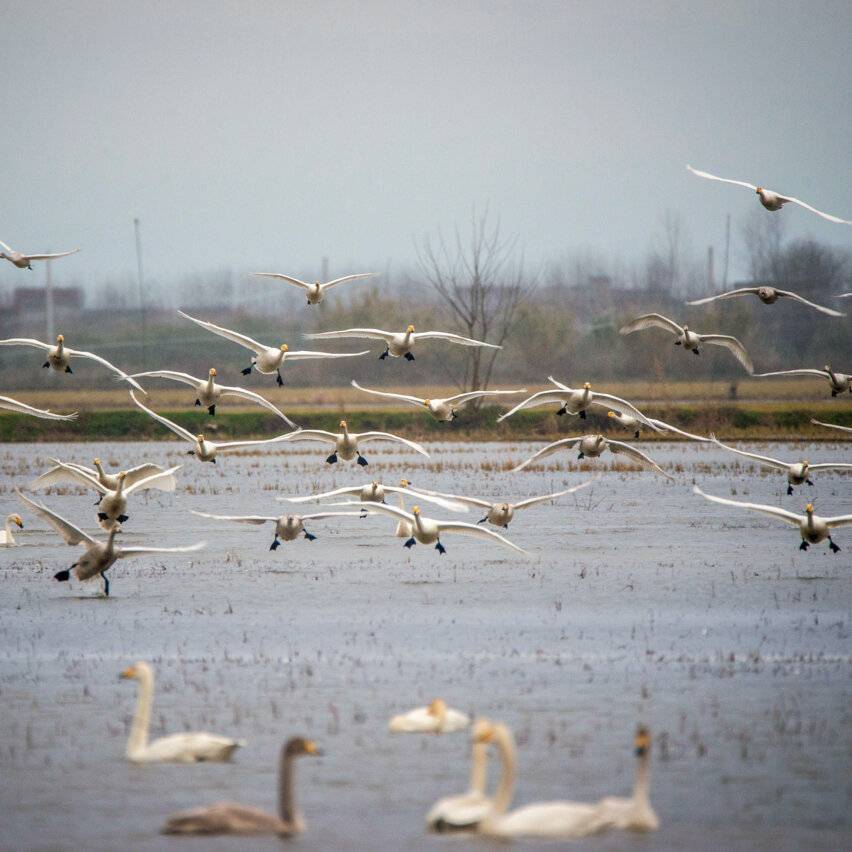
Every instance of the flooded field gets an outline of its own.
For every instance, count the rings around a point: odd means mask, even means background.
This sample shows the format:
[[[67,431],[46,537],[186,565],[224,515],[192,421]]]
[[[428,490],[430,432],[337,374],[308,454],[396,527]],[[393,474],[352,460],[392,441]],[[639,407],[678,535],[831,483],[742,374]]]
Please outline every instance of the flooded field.
[[[711,494],[801,509],[811,497],[821,515],[852,513],[852,477],[823,474],[788,498],[785,480],[723,451],[694,444],[654,444],[647,450],[676,479],[612,467],[610,454],[577,468],[574,453],[550,457],[543,466],[512,475],[506,470],[540,445],[430,444],[431,459],[373,449],[366,472],[353,464],[325,465],[323,446],[223,458],[214,466],[185,456],[182,443],[97,445],[97,451],[110,469],[142,463],[183,464],[176,493],[132,495],[121,544],[208,544],[201,554],[121,560],[111,571],[111,597],[100,596],[101,582],[53,581],[75,554],[12,493],[45,469],[53,456],[89,465],[95,445],[10,445],[0,448],[0,517],[20,510],[27,528],[15,536],[23,547],[0,549],[0,844],[3,849],[276,849],[282,843],[272,838],[199,840],[160,837],[157,829],[172,811],[229,799],[274,810],[278,746],[290,734],[310,735],[326,753],[297,765],[297,794],[309,828],[293,843],[302,850],[505,849],[505,844],[428,835],[422,819],[436,798],[465,790],[468,777],[467,736],[390,736],[385,729],[389,715],[441,696],[452,706],[508,722],[518,741],[516,802],[629,794],[633,777],[632,733],[638,721],[654,730],[651,795],[662,826],[654,836],[610,834],[576,843],[577,850],[841,849],[852,835],[850,760],[852,749],[852,527],[836,531],[837,555],[822,544],[801,553],[797,531],[771,519],[709,503],[691,493],[694,482]],[[280,514],[277,495],[300,495],[377,478],[393,485],[403,475],[420,487],[498,498],[523,498],[578,483],[601,469],[601,480],[576,495],[518,514],[507,533],[531,558],[464,536],[446,536],[446,556],[420,544],[406,552],[389,518],[341,518],[310,523],[316,542],[299,539],[271,552],[272,528],[221,523],[192,516],[189,509],[226,514]],[[123,757],[137,690],[117,674],[138,659],[151,661],[157,675],[151,735],[202,729],[246,739],[233,764],[131,766]],[[93,532],[94,496],[72,487],[41,493],[45,504]],[[850,461],[849,444],[775,445],[769,454],[781,458]],[[545,843],[516,842],[514,848],[554,848]]]

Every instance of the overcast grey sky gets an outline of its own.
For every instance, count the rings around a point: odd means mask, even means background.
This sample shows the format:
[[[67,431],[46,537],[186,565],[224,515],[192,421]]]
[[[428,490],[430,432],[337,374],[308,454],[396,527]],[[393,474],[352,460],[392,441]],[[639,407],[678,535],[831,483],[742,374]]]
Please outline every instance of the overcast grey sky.
[[[411,262],[414,238],[467,219],[471,206],[489,204],[535,262],[581,246],[638,258],[667,207],[683,213],[694,246],[722,245],[726,212],[732,213],[735,230],[758,200],[746,191],[689,176],[685,163],[796,195],[829,212],[852,219],[852,2],[833,2],[332,2],[51,2],[3,0],[0,54],[4,93],[1,239],[24,251],[84,247],[56,275],[92,279],[135,271],[132,218],[143,222],[146,272],[163,280],[194,270],[233,269],[310,270],[329,254],[333,273]],[[852,249],[852,228],[830,224],[797,208],[783,210],[791,234],[809,234]]]

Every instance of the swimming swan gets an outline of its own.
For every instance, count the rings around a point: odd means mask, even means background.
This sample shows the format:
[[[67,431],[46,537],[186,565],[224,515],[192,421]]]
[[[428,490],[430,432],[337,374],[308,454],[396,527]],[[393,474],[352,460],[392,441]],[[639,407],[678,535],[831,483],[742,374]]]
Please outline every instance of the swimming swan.
[[[488,746],[483,743],[472,742],[471,747],[471,763],[469,787],[465,793],[444,797],[435,802],[426,817],[427,829],[438,832],[457,832],[474,830],[492,807],[492,800],[486,794]]]
[[[0,259],[5,259],[9,261],[18,268],[32,270],[31,261],[36,260],[50,260],[70,255],[79,252],[79,247],[69,251],[55,253],[33,254],[24,254],[13,249],[0,240],[0,245],[4,250],[0,255]]]
[[[29,491],[59,483],[79,483],[79,478],[69,473],[67,469],[70,468],[96,479],[103,486],[109,490],[115,491],[118,486],[118,472],[125,473],[124,486],[128,488],[138,482],[155,474],[165,472],[165,468],[152,463],[146,463],[111,474],[105,472],[100,458],[93,459],[94,469],[73,463],[62,463],[55,459],[56,465],[37,478],[28,487]],[[173,491],[175,486],[167,481],[159,480],[153,480],[145,487],[168,491]]]
[[[624,454],[641,465],[651,469],[671,480],[674,479],[649,457],[630,445],[622,442],[609,439],[602,435],[585,435],[561,439],[547,445],[525,461],[513,468],[512,473],[522,470],[535,461],[548,456],[563,448],[570,448],[576,446],[578,450],[578,460],[588,457],[597,458],[607,449],[616,454]]]
[[[351,385],[357,389],[376,396],[403,401],[418,406],[425,407],[436,420],[447,422],[452,422],[458,415],[458,409],[470,402],[481,398],[511,394],[525,393],[526,388],[515,391],[493,390],[495,391],[481,390],[458,394],[447,398],[420,398],[416,396],[379,391],[362,387],[353,379]]]
[[[0,340],[0,346],[28,346],[40,349],[47,353],[47,360],[43,363],[42,367],[66,373],[73,373],[70,364],[72,357],[90,359],[106,367],[141,392],[145,393],[144,389],[133,379],[117,367],[105,359],[90,352],[72,349],[64,344],[64,336],[60,334],[56,338],[56,345],[28,338],[15,338]]]
[[[0,531],[0,546],[15,546],[16,542],[13,535],[12,523],[23,529],[24,525],[21,518],[18,514],[14,513],[8,515],[5,520],[4,529]]]
[[[852,433],[852,427],[850,427],[819,421],[814,419],[810,419],[812,424],[819,425],[828,428],[837,430],[846,433]]]
[[[418,707],[404,713],[395,715],[389,720],[388,729],[390,733],[432,733],[436,734],[451,733],[463,730],[470,725],[470,717],[466,714],[447,706],[444,700],[436,697],[429,705]]]
[[[634,418],[614,411],[608,411],[607,417],[614,419],[617,423],[625,428],[633,430],[633,435],[635,439],[640,437],[643,424]],[[651,423],[660,430],[681,436],[690,440],[701,442],[710,442],[709,438],[704,437],[683,431],[658,419],[652,418],[648,418]]]
[[[286,343],[276,347],[269,347],[256,341],[245,335],[190,316],[179,310],[179,315],[213,333],[230,340],[254,352],[250,366],[242,370],[242,375],[249,375],[254,368],[260,373],[266,375],[276,374],[279,387],[284,385],[280,370],[286,361],[313,359],[329,359],[355,357],[369,354],[369,350],[356,353],[333,353],[313,351],[291,351]]]
[[[434,340],[442,340],[470,347],[483,347],[502,350],[502,346],[487,343],[451,333],[434,331],[415,333],[414,325],[408,325],[405,332],[398,333],[368,328],[355,328],[337,331],[304,334],[307,339],[328,339],[347,338],[374,339],[383,341],[386,347],[384,352],[379,356],[380,361],[389,357],[403,357],[409,361],[415,361],[413,350],[417,341]]]
[[[760,374],[754,374],[754,377],[789,376],[791,375],[802,376],[816,376],[828,380],[831,390],[832,399],[845,391],[852,393],[852,374],[845,374],[832,370],[831,365],[826,365],[822,370],[816,369],[797,369],[771,372]]]
[[[241,398],[255,403],[267,409],[282,419],[293,429],[298,428],[287,416],[274,405],[259,394],[247,389],[234,386],[225,386],[214,382],[217,372],[215,368],[210,368],[207,380],[198,379],[185,373],[165,370],[159,371],[152,371],[133,374],[133,378],[151,377],[168,379],[192,386],[196,393],[195,406],[206,406],[209,414],[214,417],[216,410],[216,406],[222,396],[229,396]]]
[[[245,742],[203,732],[189,732],[174,734],[149,742],[149,728],[154,686],[154,677],[152,668],[141,660],[120,673],[120,679],[136,679],[139,683],[138,700],[126,749],[126,759],[135,763],[167,762],[190,763],[206,761],[228,762],[237,748],[244,746]]]
[[[471,506],[484,508],[486,512],[484,517],[476,523],[481,524],[487,522],[507,529],[517,511],[539,505],[543,503],[578,491],[594,483],[600,476],[596,476],[592,479],[575,486],[558,492],[531,498],[513,503],[507,502],[495,502],[483,499],[416,489],[412,489],[412,493],[421,498],[443,498]]]
[[[711,440],[718,446],[732,453],[757,461],[763,465],[785,473],[788,481],[787,494],[793,495],[793,487],[804,484],[813,485],[809,474],[814,471],[825,470],[852,470],[852,463],[829,463],[811,464],[806,460],[798,462],[787,462],[737,449],[724,444],[719,441],[711,433]]]
[[[757,512],[780,519],[786,523],[799,528],[802,540],[799,550],[807,550],[811,544],[816,544],[827,539],[832,552],[837,553],[840,549],[833,541],[830,534],[831,529],[852,525],[852,515],[839,516],[822,518],[816,515],[812,502],[806,505],[804,515],[798,515],[778,507],[731,500],[706,494],[697,486],[693,486],[693,492],[711,501]]]
[[[293,432],[286,436],[282,436],[280,440],[305,441],[321,441],[334,446],[334,451],[326,459],[326,463],[333,464],[340,459],[348,461],[356,458],[359,465],[364,466],[368,464],[367,459],[359,452],[359,445],[369,442],[382,441],[400,443],[429,458],[429,454],[420,444],[390,433],[378,431],[373,431],[362,433],[349,433],[347,421],[341,420],[339,425],[341,433],[334,433],[323,430],[305,429]]]
[[[305,291],[308,306],[318,304],[323,301],[326,291],[341,284],[352,281],[365,279],[373,277],[376,273],[363,273],[343,276],[324,283],[316,281],[312,284],[293,277],[278,273],[261,272],[252,274],[259,277],[266,277],[281,280]]]
[[[105,542],[101,542],[93,538],[45,506],[35,502],[16,490],[18,497],[34,511],[46,520],[68,545],[82,545],[85,551],[70,568],[56,573],[53,578],[61,582],[68,581],[72,571],[78,580],[83,581],[91,579],[100,575],[104,583],[104,594],[108,597],[110,585],[105,573],[119,559],[140,555],[196,552],[206,546],[204,542],[185,547],[168,548],[136,547],[121,547],[115,545],[114,538],[118,531],[117,525],[112,527]]]
[[[305,823],[294,801],[294,763],[296,758],[304,755],[321,756],[322,752],[312,740],[296,737],[286,741],[280,752],[278,788],[279,798],[279,815],[275,816],[259,809],[231,802],[223,802],[207,807],[178,813],[168,818],[161,830],[162,834],[208,835],[242,835],[275,834],[281,836],[289,836],[305,830]]]
[[[66,421],[72,421],[77,419],[78,415],[76,412],[67,415],[63,415],[52,413],[48,410],[38,409],[21,402],[5,396],[0,396],[0,409],[3,409],[32,416],[43,419]]]
[[[457,500],[445,499],[443,495],[431,494],[427,496],[426,492],[412,490],[406,486],[389,486],[375,481],[358,486],[343,487],[319,494],[300,497],[277,497],[276,500],[299,504],[335,497],[346,496],[356,496],[361,502],[378,503],[384,503],[386,494],[397,494],[420,498],[450,511],[461,512],[468,512],[468,507]]]
[[[270,522],[275,525],[274,539],[268,550],[275,551],[280,545],[282,541],[291,541],[295,539],[301,534],[310,541],[314,541],[317,537],[306,530],[303,523],[307,520],[318,520],[330,517],[351,516],[360,516],[361,512],[326,512],[301,515],[288,514],[279,517],[273,516],[228,516],[192,511],[196,516],[210,519],[228,521],[246,524],[261,525]]]
[[[225,442],[216,442],[207,440],[203,434],[194,436],[187,430],[165,417],[156,413],[140,402],[131,391],[130,395],[136,405],[153,418],[168,428],[177,435],[193,445],[193,449],[187,451],[187,455],[195,455],[201,462],[210,462],[215,464],[217,455],[232,452],[248,447],[254,447],[278,443],[298,432],[293,432],[270,439],[265,439]]]
[[[690,330],[688,326],[681,326],[675,322],[657,313],[651,313],[636,318],[623,326],[620,330],[620,335],[627,335],[631,333],[653,327],[659,327],[675,335],[674,345],[683,347],[684,351],[692,351],[695,355],[700,355],[700,346],[704,343],[720,346],[729,350],[749,373],[753,374],[753,364],[743,344],[736,338],[728,335],[710,334],[700,334]]]
[[[686,304],[694,306],[706,304],[719,300],[727,300],[748,295],[755,295],[765,304],[772,305],[781,298],[788,298],[815,309],[829,316],[838,317],[846,316],[842,312],[822,306],[812,302],[793,292],[769,286],[761,286],[757,287],[746,287],[699,299],[685,302]]]
[[[795,197],[782,195],[776,192],[742,181],[719,177],[706,172],[695,169],[687,164],[686,168],[695,175],[703,178],[741,186],[750,189],[756,193],[762,206],[769,211],[779,211],[785,203],[794,203],[812,212],[829,221],[840,224],[852,225],[852,222],[821,211]]]

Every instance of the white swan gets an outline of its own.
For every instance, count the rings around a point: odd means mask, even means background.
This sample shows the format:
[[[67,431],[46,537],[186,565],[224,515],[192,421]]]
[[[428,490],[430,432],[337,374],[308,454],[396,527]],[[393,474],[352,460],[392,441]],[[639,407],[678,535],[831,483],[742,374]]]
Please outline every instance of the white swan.
[[[13,249],[0,240],[0,245],[4,250],[0,255],[0,259],[6,259],[18,268],[32,270],[31,261],[50,260],[70,255],[79,252],[79,247],[69,251],[54,253],[32,254],[24,254]]]
[[[274,524],[274,539],[268,550],[273,551],[280,547],[281,541],[291,541],[295,539],[301,534],[306,539],[313,542],[317,537],[306,530],[303,523],[308,520],[318,520],[330,517],[338,517],[345,516],[360,517],[361,513],[353,511],[343,512],[324,512],[301,515],[289,514],[278,516],[228,516],[194,511],[190,512],[199,517],[216,520],[229,521],[245,524],[260,525],[270,522]]]
[[[64,336],[60,334],[56,338],[55,345],[28,338],[15,338],[0,340],[0,346],[28,346],[43,350],[47,353],[47,360],[43,363],[42,367],[66,373],[73,373],[70,364],[72,358],[82,358],[92,360],[106,367],[113,372],[120,378],[144,393],[144,389],[133,379],[117,367],[101,357],[90,352],[72,349],[64,344]]]
[[[381,441],[400,443],[429,458],[429,454],[420,444],[387,432],[373,431],[361,433],[349,432],[347,421],[341,420],[340,425],[341,433],[334,433],[323,430],[307,429],[299,430],[281,438],[281,440],[304,441],[320,441],[332,445],[335,449],[326,459],[326,463],[333,464],[340,459],[348,461],[356,458],[359,465],[364,466],[369,464],[361,453],[358,446],[368,442]]]
[[[0,396],[0,409],[3,409],[32,416],[43,419],[66,421],[72,421],[77,419],[78,415],[76,412],[66,415],[55,414],[47,410],[38,409],[21,402],[5,396]]]
[[[586,419],[588,409],[593,405],[611,408],[634,418],[651,428],[655,428],[649,419],[630,403],[613,395],[592,391],[590,382],[585,382],[582,389],[573,389],[555,380],[553,376],[548,376],[548,381],[557,386],[558,390],[546,390],[535,393],[498,418],[498,423],[510,417],[518,411],[543,405],[558,403],[560,407],[555,414],[562,416],[566,414],[579,415],[581,419]]]
[[[563,448],[577,447],[579,461],[586,457],[597,458],[608,448],[613,454],[624,454],[638,463],[655,471],[669,479],[674,479],[649,457],[630,445],[622,442],[609,439],[602,435],[586,435],[571,437],[555,441],[547,445],[525,461],[513,468],[512,473],[522,470],[535,461],[548,456]]]
[[[648,418],[651,423],[659,430],[679,435],[690,440],[701,442],[709,442],[709,438],[686,432],[655,418]],[[614,411],[609,411],[607,416],[613,419],[620,425],[633,431],[634,438],[640,437],[643,424],[634,418]]]
[[[206,761],[229,761],[237,748],[244,746],[246,742],[203,732],[189,732],[174,734],[149,742],[149,728],[154,686],[154,676],[151,668],[146,662],[140,661],[121,672],[119,677],[123,679],[136,679],[139,683],[138,699],[126,750],[126,756],[129,761],[137,763],[166,762],[192,763]]]
[[[374,339],[383,341],[386,347],[384,352],[379,356],[380,361],[389,357],[403,357],[409,361],[414,361],[413,349],[418,341],[433,340],[442,340],[470,347],[483,347],[502,350],[502,346],[487,343],[451,333],[434,331],[415,333],[415,325],[408,325],[405,331],[397,333],[368,328],[355,328],[337,331],[304,334],[307,339],[328,339],[347,338]]]
[[[324,283],[317,281],[309,283],[293,277],[279,273],[259,272],[252,275],[281,280],[306,292],[308,306],[318,304],[323,301],[326,291],[341,284],[352,281],[372,278],[376,273],[363,273],[343,276]]]
[[[206,545],[202,542],[191,546],[171,548],[149,547],[120,547],[115,545],[114,538],[118,531],[117,525],[112,527],[105,542],[98,541],[43,505],[35,502],[16,490],[18,497],[34,511],[44,518],[69,545],[82,545],[85,551],[69,570],[64,570],[56,573],[53,578],[61,582],[68,581],[72,570],[78,580],[83,581],[91,579],[100,575],[104,583],[104,594],[108,597],[110,585],[105,573],[119,559],[140,555],[182,553],[194,552],[200,550]]]
[[[822,306],[812,302],[793,292],[769,286],[760,286],[758,287],[746,287],[699,299],[685,302],[686,304],[694,306],[706,304],[719,300],[726,300],[748,295],[756,295],[765,304],[772,305],[781,298],[789,298],[830,316],[837,317],[846,316],[842,312]]]
[[[369,350],[355,353],[333,353],[313,351],[291,351],[286,343],[276,347],[270,347],[260,343],[245,335],[190,316],[179,310],[180,315],[213,333],[230,340],[254,352],[250,366],[241,371],[243,375],[249,375],[254,368],[260,373],[266,375],[276,374],[279,387],[284,384],[280,371],[285,362],[290,361],[313,359],[330,359],[354,357],[369,354]]]
[[[207,406],[208,413],[213,417],[216,412],[216,406],[222,396],[229,396],[241,398],[255,403],[272,412],[282,419],[294,430],[299,427],[274,405],[259,394],[247,389],[234,386],[227,386],[215,383],[217,372],[215,368],[209,368],[207,380],[198,379],[185,373],[165,370],[159,371],[152,371],[133,374],[131,378],[140,378],[145,377],[170,379],[193,387],[196,393],[195,406]]]
[[[810,476],[811,472],[823,470],[843,470],[852,471],[852,463],[828,463],[812,464],[807,460],[796,462],[785,462],[769,457],[733,448],[720,442],[711,433],[711,440],[718,446],[730,452],[756,461],[763,465],[785,473],[788,482],[787,495],[793,495],[793,487],[804,484],[813,485]]]
[[[811,544],[816,544],[827,539],[831,550],[836,553],[841,549],[833,541],[830,534],[831,529],[852,525],[852,515],[829,517],[824,518],[817,516],[811,503],[806,504],[804,515],[798,515],[778,507],[737,501],[710,495],[703,492],[698,486],[693,486],[693,492],[711,501],[725,505],[733,506],[757,512],[782,520],[786,523],[799,528],[802,540],[799,549],[807,550]]]
[[[216,463],[217,454],[225,454],[249,447],[255,447],[279,443],[297,433],[289,433],[269,439],[264,439],[226,442],[216,442],[207,440],[203,434],[194,436],[187,430],[165,417],[156,413],[139,401],[131,390],[130,395],[136,405],[153,418],[168,428],[177,435],[193,445],[193,449],[187,451],[187,455],[195,455],[200,461]]]
[[[180,469],[180,465],[139,478],[129,485],[126,483],[127,475],[123,470],[116,475],[116,485],[114,489],[102,484],[99,478],[75,466],[67,465],[57,459],[52,459],[56,466],[38,478],[30,486],[43,487],[53,484],[58,481],[71,481],[82,486],[93,488],[102,495],[97,503],[98,509],[97,516],[107,530],[115,523],[122,524],[128,520],[127,510],[128,498],[133,492],[154,488],[165,491],[174,491],[176,487],[175,472]]]
[[[483,390],[462,393],[446,398],[421,398],[411,395],[400,394],[380,391],[362,387],[353,379],[351,385],[357,389],[369,394],[409,403],[413,405],[425,407],[436,420],[450,422],[458,416],[458,409],[472,401],[481,398],[511,394],[525,393],[527,389],[522,389],[515,391],[495,390],[491,391]]]
[[[837,430],[846,433],[852,433],[852,427],[850,427],[819,421],[814,419],[810,419],[812,424],[819,425],[828,428]]]
[[[4,529],[0,531],[0,546],[12,546],[16,545],[12,529],[12,523],[23,529],[24,525],[20,515],[14,513],[8,515],[5,520]]]
[[[821,211],[795,197],[783,195],[774,191],[742,181],[718,177],[707,172],[695,169],[687,164],[686,168],[695,175],[703,178],[741,186],[750,189],[756,193],[762,206],[769,211],[779,211],[785,203],[793,203],[806,209],[833,223],[852,225],[852,221],[847,220]]]
[[[749,373],[753,373],[753,364],[743,344],[736,338],[732,336],[715,334],[700,334],[690,330],[688,326],[681,326],[675,322],[657,313],[639,316],[623,326],[620,330],[620,334],[627,335],[637,331],[653,327],[659,327],[675,335],[674,345],[683,347],[684,351],[692,351],[695,355],[700,355],[700,346],[705,343],[720,346],[729,350]]]
[[[362,502],[369,502],[384,503],[386,494],[397,494],[420,498],[450,511],[461,512],[468,512],[468,507],[457,500],[449,499],[444,499],[444,495],[431,494],[427,496],[425,492],[412,490],[407,486],[389,486],[375,481],[362,485],[340,488],[318,494],[301,497],[277,497],[276,500],[299,504],[333,497],[350,496],[355,496]]]
[[[73,483],[80,484],[79,478],[67,470],[70,468],[94,478],[108,490],[115,491],[118,486],[120,472],[124,473],[124,487],[127,488],[158,473],[163,473],[167,469],[152,463],[146,463],[111,474],[105,472],[100,458],[93,459],[94,469],[73,463],[62,463],[55,460],[55,466],[38,477],[27,487],[30,491],[60,483]],[[145,487],[168,491],[173,491],[176,483],[165,480],[151,480]],[[90,482],[85,482],[84,485],[88,486]]]
[[[371,504],[362,506],[362,512],[369,514],[384,514],[411,525],[411,534],[404,546],[409,549],[418,542],[425,545],[434,544],[436,549],[442,555],[447,551],[440,540],[443,533],[458,533],[484,538],[508,547],[524,555],[528,553],[497,533],[477,525],[453,521],[439,521],[423,517],[418,506],[414,506],[411,513],[395,507],[383,504]],[[333,505],[359,505],[350,503],[332,504]]]
[[[466,714],[447,706],[444,700],[436,697],[429,705],[418,707],[404,713],[395,715],[389,720],[388,729],[390,733],[432,733],[437,734],[457,732],[463,730],[470,725],[470,717]]]
[[[831,390],[831,395],[833,398],[846,391],[852,392],[852,374],[841,373],[833,370],[830,365],[826,365],[822,370],[816,369],[796,369],[790,370],[769,372],[761,374],[754,374],[754,377],[794,376],[814,376],[826,379],[829,383]]]
[[[444,797],[435,802],[426,817],[427,829],[438,832],[474,831],[492,807],[492,801],[486,794],[488,746],[483,743],[471,742],[471,763],[469,787],[465,793]]]
[[[455,502],[485,509],[485,516],[476,523],[481,524],[487,522],[507,529],[517,511],[535,506],[554,499],[576,492],[593,484],[600,476],[596,476],[592,479],[564,490],[512,503],[507,501],[501,502],[495,502],[483,499],[413,488],[408,492],[424,499],[431,498],[444,498]]]

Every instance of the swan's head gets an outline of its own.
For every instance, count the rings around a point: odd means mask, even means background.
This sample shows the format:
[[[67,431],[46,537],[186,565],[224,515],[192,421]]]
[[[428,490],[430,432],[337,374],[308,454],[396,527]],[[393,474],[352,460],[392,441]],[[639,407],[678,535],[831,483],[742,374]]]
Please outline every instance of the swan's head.
[[[803,460],[801,464],[802,464],[803,468],[808,468],[809,466],[809,461],[807,460]]]
[[[412,514],[416,516],[418,516],[419,515],[421,510],[418,506],[414,506],[412,509]]]
[[[689,330],[688,324],[683,326],[683,331],[686,332]]]
[[[766,298],[772,295],[772,288],[766,287],[759,287],[758,290],[758,295],[762,298]]]
[[[617,418],[619,415],[612,411],[608,411],[607,413],[607,417],[610,418]]]
[[[814,507],[812,503],[808,503],[805,507],[805,512],[809,515],[813,514],[814,510]]]
[[[583,387],[584,387],[585,390],[589,390],[591,389],[591,385],[589,382],[585,382]]]
[[[348,428],[347,427],[347,421],[342,419],[339,423],[339,428],[344,429]]]
[[[117,475],[117,477],[118,481],[123,482],[126,478],[128,473],[124,471],[120,471]]]
[[[293,737],[286,742],[284,749],[286,755],[292,757],[307,755],[310,756],[318,756],[322,755],[322,751],[317,745],[315,741],[299,737]]]
[[[9,520],[20,528],[23,528],[24,526],[23,522],[20,516],[15,514],[9,516]]]
[[[196,439],[200,444],[205,442],[205,436],[202,434],[196,435]]]
[[[823,369],[827,372],[831,372],[831,366],[829,365],[825,365]]]
[[[764,191],[762,187],[756,187],[756,194],[760,195]]]
[[[414,333],[415,329],[415,328],[413,324],[409,324],[406,329],[407,333]]]
[[[58,334],[60,335],[57,335],[56,340],[57,344],[62,344],[64,341],[64,337],[62,334]]]
[[[441,717],[445,715],[447,709],[445,701],[440,698],[436,698],[427,706],[427,714],[434,717]]]
[[[643,757],[647,755],[650,750],[651,744],[651,734],[647,727],[640,725],[637,729],[634,742],[635,753],[637,757]]]
[[[486,744],[494,742],[496,733],[495,725],[489,720],[485,719],[477,719],[472,728],[472,739],[474,743],[481,744]]]
[[[217,370],[214,368],[210,368],[208,373],[211,378],[217,376]]]
[[[97,466],[101,466],[102,462],[100,458],[94,458],[93,460],[93,464]]]
[[[426,399],[424,399],[423,402],[424,407],[428,407],[430,405],[431,401],[432,400]]]
[[[280,345],[280,351],[285,352],[285,353],[289,350],[289,346],[285,343]]]
[[[138,662],[123,670],[119,675],[119,679],[137,679],[151,673],[150,667],[145,662]]]
[[[410,481],[404,478],[399,481],[400,486],[404,488],[406,488],[410,485]]]

